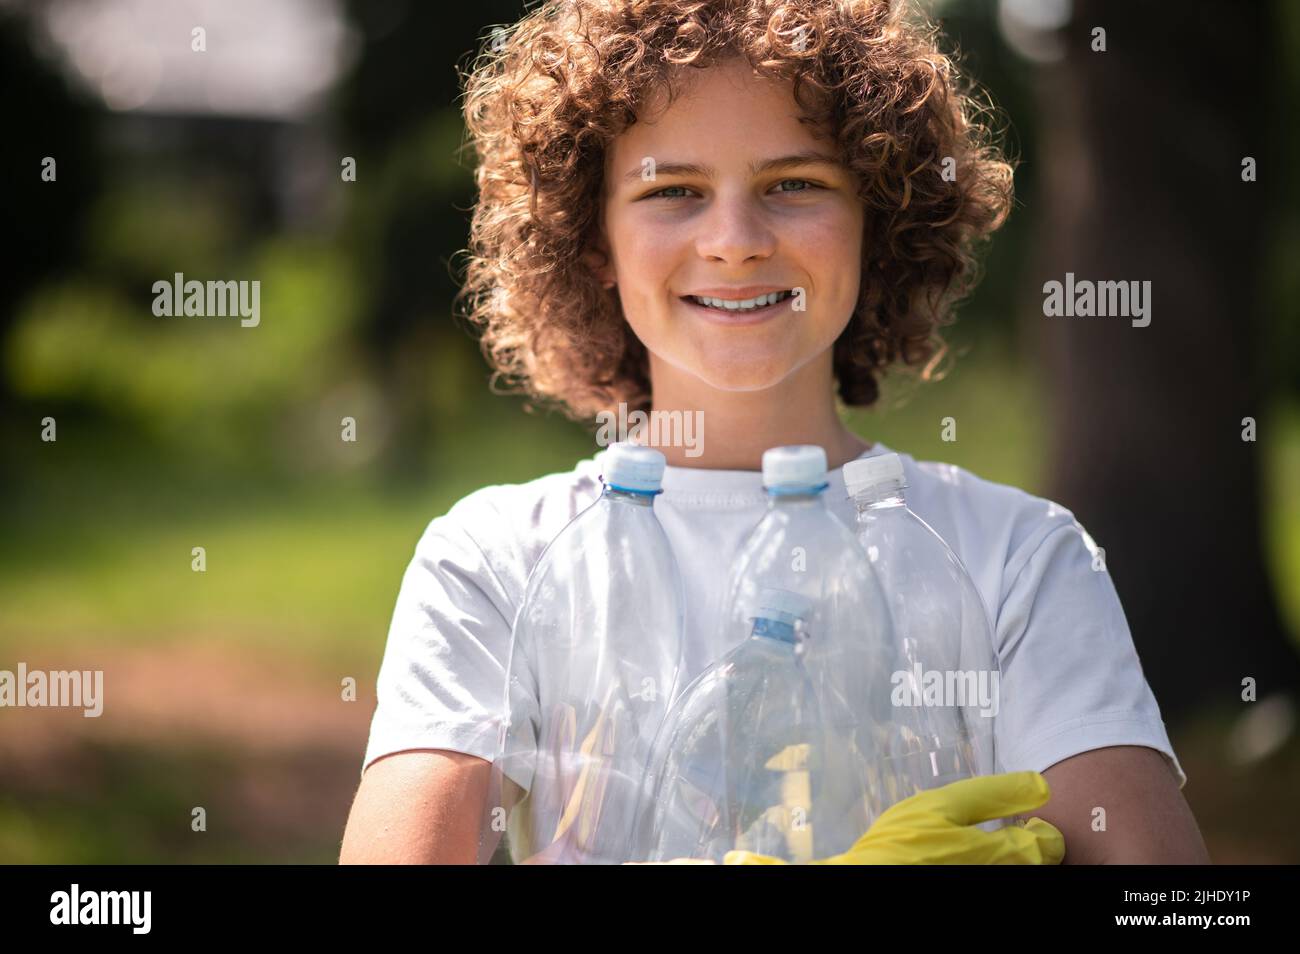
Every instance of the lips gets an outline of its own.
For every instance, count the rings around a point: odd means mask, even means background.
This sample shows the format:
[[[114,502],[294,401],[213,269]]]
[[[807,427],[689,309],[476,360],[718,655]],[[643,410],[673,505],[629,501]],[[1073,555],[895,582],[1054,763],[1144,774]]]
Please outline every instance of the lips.
[[[695,301],[689,296],[682,296],[680,300],[695,313],[711,322],[733,326],[755,324],[763,322],[788,311],[788,303],[791,297],[788,293],[784,298],[766,306],[748,310],[730,310],[702,305]]]
[[[734,301],[751,299],[775,292],[786,292],[791,290],[792,286],[788,285],[752,285],[733,287],[720,286],[714,287],[698,288],[686,294],[698,298],[717,298]]]
[[[743,298],[738,296],[714,296],[698,294],[685,296],[700,305],[717,308],[721,310],[741,312],[756,310],[756,302],[761,299],[765,300],[774,296],[780,301],[792,295],[792,291],[785,290],[760,293],[760,294]]]

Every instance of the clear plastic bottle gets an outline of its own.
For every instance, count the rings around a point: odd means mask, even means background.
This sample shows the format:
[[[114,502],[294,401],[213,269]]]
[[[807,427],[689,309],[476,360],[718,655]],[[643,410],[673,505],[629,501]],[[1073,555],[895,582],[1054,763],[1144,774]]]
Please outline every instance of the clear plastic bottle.
[[[742,547],[733,570],[727,618],[728,642],[740,644],[686,687],[670,711],[652,757],[631,853],[640,860],[663,861],[684,856],[721,861],[727,851],[741,848],[799,863],[845,851],[865,832],[880,810],[879,796],[885,789],[876,774],[889,721],[889,675],[897,666],[884,596],[851,531],[825,507],[826,457],[821,447],[798,446],[770,449],[763,457],[763,482],[769,497],[769,509]]]
[[[995,718],[1001,703],[1001,670],[986,606],[963,564],[941,536],[906,506],[906,481],[900,456],[887,454],[849,462],[844,468],[846,488],[856,507],[858,540],[887,595],[903,668],[892,677],[891,703],[893,710],[882,773],[898,788],[890,802],[963,778],[996,772]],[[999,821],[980,825],[987,829],[1000,827]]]
[[[676,561],[653,509],[666,461],[659,451],[624,442],[609,446],[602,457],[602,495],[552,539],[530,574],[514,626],[506,679],[505,713],[490,777],[480,840],[479,863],[488,863],[505,832],[513,863],[619,863],[626,860],[631,823],[651,746],[676,689],[681,664],[684,598]]]

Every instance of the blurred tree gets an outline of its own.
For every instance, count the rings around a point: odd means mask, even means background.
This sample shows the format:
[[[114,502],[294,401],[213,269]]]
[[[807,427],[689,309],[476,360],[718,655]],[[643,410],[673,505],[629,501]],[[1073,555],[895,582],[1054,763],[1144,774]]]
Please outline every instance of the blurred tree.
[[[498,0],[464,8],[390,0],[350,0],[347,13],[364,40],[360,59],[338,94],[337,137],[343,154],[356,156],[358,171],[343,237],[366,277],[360,334],[385,393],[394,433],[386,463],[390,469],[408,476],[418,475],[428,459],[421,450],[483,415],[489,373],[473,337],[453,319],[452,301],[458,287],[452,256],[466,244],[474,189],[469,161],[457,158],[464,131],[458,106],[461,93],[459,73],[481,46],[493,23],[512,23],[524,15],[523,3]],[[459,394],[448,400],[447,380],[452,374]]]
[[[85,216],[98,192],[103,175],[96,113],[88,98],[71,88],[55,67],[32,51],[29,22],[21,9],[0,11],[0,90],[4,90],[3,125],[6,132],[5,148],[0,151],[0,217],[7,225],[2,234],[4,267],[0,269],[0,345],[4,342],[21,300],[41,282],[69,267],[81,251],[80,237]],[[7,416],[13,394],[7,379],[0,374],[0,416]],[[55,159],[55,181],[42,180],[43,158]]]
[[[1286,125],[1277,83],[1281,70],[1270,6],[1197,2],[1177,6],[1076,0],[1064,61],[1043,70],[1040,92],[1042,242],[1023,318],[1038,335],[1054,399],[1051,495],[1067,503],[1103,547],[1147,674],[1167,719],[1176,719],[1206,705],[1240,702],[1243,678],[1257,679],[1259,696],[1300,688],[1300,659],[1286,635],[1269,579],[1261,536],[1260,448],[1271,436],[1260,340],[1266,321],[1263,292],[1283,170],[1278,158],[1278,130]],[[1151,324],[1138,329],[1125,318],[1045,318],[1042,309],[1042,284],[1070,271],[1079,279],[1151,281]],[[1242,441],[1243,419],[1257,420],[1259,443]],[[1242,181],[1242,160],[1257,159],[1259,181]],[[1106,51],[1093,50],[1093,28],[1105,29]]]

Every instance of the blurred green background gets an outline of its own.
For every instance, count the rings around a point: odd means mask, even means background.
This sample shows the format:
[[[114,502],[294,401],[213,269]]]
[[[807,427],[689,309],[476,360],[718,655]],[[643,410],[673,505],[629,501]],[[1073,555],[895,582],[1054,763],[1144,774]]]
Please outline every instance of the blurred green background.
[[[231,4],[219,14],[183,2],[25,3],[0,3],[0,49],[6,102],[5,277],[0,289],[0,528],[0,668],[104,668],[108,709],[101,720],[53,710],[0,710],[0,862],[333,862],[358,776],[389,617],[403,570],[426,523],[470,490],[566,469],[595,450],[590,428],[524,409],[521,399],[492,394],[476,342],[451,312],[473,194],[469,155],[461,159],[456,70],[495,24],[515,21],[521,5],[494,1],[461,10],[404,2]],[[1009,139],[1021,158],[1017,210],[990,250],[985,281],[949,333],[957,357],[937,383],[893,375],[880,406],[851,416],[860,433],[920,458],[954,462],[986,478],[1053,496],[1054,375],[1025,300],[1042,283],[1028,265],[1047,221],[1040,178],[1043,76],[1059,66],[1060,3],[930,3],[1010,120]],[[1300,382],[1295,186],[1287,185],[1266,228],[1258,284],[1257,336],[1247,358],[1267,434],[1258,441],[1259,542],[1290,647],[1300,632]],[[1283,710],[1267,725],[1243,726],[1239,707],[1190,702],[1168,721],[1215,861],[1300,861],[1300,835],[1287,812],[1300,771],[1300,746]],[[174,274],[261,279],[262,325],[153,318],[151,284]],[[1278,57],[1275,96],[1292,117],[1300,94],[1300,18],[1292,4],[1267,6]],[[1300,168],[1294,125],[1274,144],[1276,168]],[[209,60],[194,68],[189,29],[207,16]],[[939,422],[960,409],[961,439],[945,444]],[[1235,759],[1245,732],[1265,737],[1253,759]],[[58,157],[57,183],[39,181],[40,159]],[[339,440],[341,417],[357,419],[357,442]],[[206,547],[207,572],[191,572],[191,547]],[[356,158],[357,182],[340,180],[340,157]],[[207,832],[190,831],[192,807],[207,809]],[[57,442],[40,440],[43,417],[57,421]],[[356,679],[356,702],[340,698],[345,678]]]

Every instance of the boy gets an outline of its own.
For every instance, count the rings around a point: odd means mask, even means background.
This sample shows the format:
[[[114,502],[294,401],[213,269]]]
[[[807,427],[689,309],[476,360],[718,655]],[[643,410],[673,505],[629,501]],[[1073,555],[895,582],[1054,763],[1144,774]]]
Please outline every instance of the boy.
[[[893,362],[930,367],[943,352],[937,330],[975,280],[975,246],[1000,226],[1011,204],[1011,175],[928,28],[908,22],[892,3],[807,0],[779,3],[577,0],[545,4],[522,21],[508,42],[470,77],[464,113],[480,159],[466,298],[498,375],[582,418],[619,406],[703,416],[702,448],[661,447],[669,464],[656,510],[683,567],[687,587],[687,681],[716,657],[721,577],[764,506],[756,467],[765,448],[820,444],[832,468],[827,500],[851,521],[840,468],[846,461],[889,451],[849,431],[835,405],[868,406],[878,397],[877,374]],[[1109,576],[1093,569],[1092,541],[1064,508],[946,465],[919,464],[903,454],[911,507],[943,536],[966,565],[992,614],[1009,704],[999,716],[999,759],[1007,770],[1043,774],[1052,795],[1034,814],[1060,833],[1067,862],[1207,862],[1206,849],[1180,790],[1185,778],[1169,743]],[[594,460],[526,484],[483,488],[431,523],[404,578],[379,680],[379,701],[341,861],[473,862],[514,617],[528,572],[547,542],[599,492]],[[960,860],[966,827],[955,823],[931,860]],[[1006,816],[1023,809],[1023,779],[1007,776]],[[1107,809],[1107,831],[1093,831],[1094,808]],[[1061,860],[1058,850],[1016,860]]]

